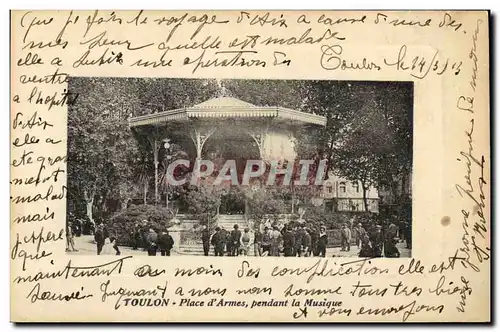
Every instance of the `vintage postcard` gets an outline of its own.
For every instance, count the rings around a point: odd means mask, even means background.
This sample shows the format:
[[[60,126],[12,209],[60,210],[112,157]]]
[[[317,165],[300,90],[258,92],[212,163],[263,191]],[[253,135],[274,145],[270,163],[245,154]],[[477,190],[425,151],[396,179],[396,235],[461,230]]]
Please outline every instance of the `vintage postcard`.
[[[490,312],[490,194],[489,11],[141,11],[52,11],[18,10],[11,12],[11,234],[10,253],[11,321],[21,322],[490,322]]]

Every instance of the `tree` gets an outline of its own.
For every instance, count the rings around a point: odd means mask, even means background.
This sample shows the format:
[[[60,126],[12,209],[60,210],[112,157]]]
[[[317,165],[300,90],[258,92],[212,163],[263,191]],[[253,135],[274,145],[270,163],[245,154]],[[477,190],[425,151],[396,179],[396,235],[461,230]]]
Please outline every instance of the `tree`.
[[[324,158],[328,159],[327,171],[333,170],[339,157],[337,154],[338,146],[345,138],[348,131],[352,125],[352,121],[356,119],[357,113],[363,106],[370,87],[361,82],[339,81],[307,81],[304,88],[305,108],[310,112],[321,115],[326,117],[327,122],[323,131],[316,131],[310,139],[320,143],[321,147],[320,152]]]
[[[129,130],[127,122],[128,115],[134,108],[138,101],[137,92],[131,83],[130,79],[102,78],[88,78],[76,77],[70,79],[69,86],[72,93],[78,94],[77,103],[68,106],[68,191],[72,192],[71,198],[85,200],[87,217],[93,222],[93,209],[104,210],[106,200],[111,197],[129,199],[134,186],[130,185],[132,178],[132,170],[129,165],[135,157],[138,150],[136,143]]]
[[[140,107],[135,114],[136,116],[181,108],[191,106],[205,101],[216,96],[219,88],[215,80],[211,79],[183,79],[149,78],[138,79],[138,88],[141,92],[139,97],[140,101]]]
[[[361,182],[363,189],[363,199],[366,210],[368,206],[366,192],[370,186],[379,186],[383,183],[394,183],[395,178],[403,178],[411,171],[412,155],[412,115],[413,87],[412,83],[396,82],[360,82],[308,81],[304,89],[306,98],[305,107],[314,113],[324,115],[327,119],[327,124],[324,130],[316,133],[314,139],[322,143],[322,151],[328,162],[328,169],[349,180]]]
[[[215,93],[216,85],[207,80],[141,79],[125,78],[72,77],[68,85],[71,92],[78,95],[77,102],[68,106],[68,199],[75,200],[67,206],[72,208],[78,206],[78,201],[85,201],[86,213],[92,222],[94,210],[100,213],[107,210],[106,202],[110,199],[119,200],[124,208],[133,196],[138,194],[137,186],[138,182],[143,191],[145,204],[152,173],[156,165],[152,161],[153,151],[144,138],[129,129],[127,120],[131,116],[150,113],[165,109],[188,106],[201,101]],[[146,166],[145,163],[151,163],[152,167]]]
[[[303,81],[295,80],[233,80],[223,80],[221,82],[226,89],[228,95],[258,106],[277,106],[289,108],[297,110],[301,109],[304,101],[302,91]]]
[[[378,95],[376,101],[388,130],[392,144],[392,149],[382,156],[380,163],[383,176],[378,180],[379,184],[389,185],[393,195],[396,199],[397,203],[402,203],[408,198],[403,196],[405,192],[397,190],[398,184],[405,189],[412,167],[412,156],[413,134],[412,130],[413,114],[413,85],[409,82],[400,82],[388,84],[383,94]]]
[[[134,168],[135,170],[135,182],[142,188],[143,202],[144,205],[147,205],[147,195],[151,180],[152,167],[153,165],[150,159],[148,154],[144,153],[138,158],[137,157],[137,162]]]

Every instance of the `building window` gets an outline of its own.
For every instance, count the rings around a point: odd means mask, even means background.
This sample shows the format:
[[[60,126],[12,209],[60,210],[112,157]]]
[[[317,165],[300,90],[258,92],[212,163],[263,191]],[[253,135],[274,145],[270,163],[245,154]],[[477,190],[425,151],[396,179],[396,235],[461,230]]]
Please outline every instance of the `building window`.
[[[344,182],[340,182],[340,184],[339,188],[341,193],[345,193],[346,191],[346,183]]]
[[[326,192],[329,194],[331,194],[333,191],[332,185],[331,184],[327,184],[326,187]]]
[[[359,186],[358,182],[353,182],[352,185],[356,193],[359,193]]]

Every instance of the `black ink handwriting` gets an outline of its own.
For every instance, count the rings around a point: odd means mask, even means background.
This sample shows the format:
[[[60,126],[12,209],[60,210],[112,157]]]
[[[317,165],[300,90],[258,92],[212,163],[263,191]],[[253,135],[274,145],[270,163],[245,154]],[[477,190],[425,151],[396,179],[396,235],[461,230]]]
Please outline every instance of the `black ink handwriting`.
[[[63,269],[56,271],[40,271],[34,274],[23,276],[16,276],[13,281],[18,284],[36,282],[40,280],[53,279],[57,279],[61,278],[65,279],[72,278],[90,278],[104,276],[110,276],[116,274],[121,274],[124,261],[133,257],[134,256],[127,256],[99,265],[87,266],[74,266],[70,259]]]
[[[77,291],[69,294],[65,293],[60,293],[52,291],[41,291],[40,283],[36,283],[29,293],[26,297],[30,299],[31,303],[34,303],[38,301],[54,301],[69,302],[75,300],[83,300],[88,298],[93,297],[93,294],[83,294],[84,287],[82,287]]]
[[[80,42],[80,45],[87,45],[89,51],[95,47],[110,46],[117,46],[126,45],[126,49],[134,51],[146,48],[153,45],[155,43],[151,43],[138,46],[133,46],[131,41],[127,40],[119,40],[117,41],[112,39],[108,39],[107,35],[107,31],[103,31],[103,32],[87,40]]]
[[[137,268],[134,272],[134,275],[140,278],[143,277],[156,277],[166,273],[165,269],[160,270],[156,269],[153,269],[150,265],[146,264]]]

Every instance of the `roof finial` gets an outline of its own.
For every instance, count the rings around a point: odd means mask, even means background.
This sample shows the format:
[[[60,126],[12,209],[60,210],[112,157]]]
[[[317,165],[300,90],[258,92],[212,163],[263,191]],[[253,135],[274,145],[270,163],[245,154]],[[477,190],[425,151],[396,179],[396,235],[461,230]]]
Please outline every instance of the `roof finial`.
[[[223,97],[227,97],[228,96],[228,92],[227,89],[224,84],[222,80],[218,79],[217,82],[217,83],[219,87],[219,92],[218,96],[219,98]]]

